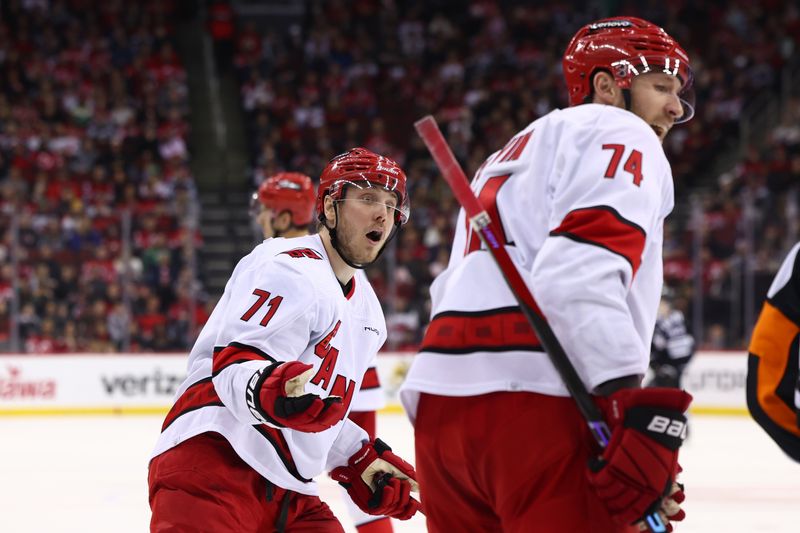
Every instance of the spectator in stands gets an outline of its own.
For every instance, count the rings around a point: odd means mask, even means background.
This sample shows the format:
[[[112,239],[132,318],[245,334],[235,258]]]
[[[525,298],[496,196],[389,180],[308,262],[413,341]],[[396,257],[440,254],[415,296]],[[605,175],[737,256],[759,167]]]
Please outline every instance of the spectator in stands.
[[[248,130],[254,184],[287,167],[317,175],[326,155],[360,143],[386,147],[414,177],[415,226],[431,259],[440,256],[435,234],[453,235],[454,206],[410,127],[414,118],[436,111],[454,150],[471,175],[481,162],[476,155],[496,150],[497,139],[564,103],[559,88],[560,74],[547,67],[562,52],[556,44],[595,14],[595,4],[579,1],[570,12],[507,1],[461,5],[414,0],[377,8],[368,2],[344,13],[329,2],[311,1],[304,20],[270,33],[248,20],[238,25],[229,1],[213,1],[208,9],[210,33],[231,50],[216,59],[220,70],[235,63]],[[23,225],[26,255],[20,265],[22,272],[39,259],[29,252],[48,246],[61,265],[82,261],[83,240],[64,240],[59,224],[72,235],[82,215],[90,218],[89,247],[106,242],[111,259],[120,264],[122,229],[110,230],[94,211],[109,207],[104,218],[120,229],[120,207],[133,208],[134,232],[151,231],[142,214],[164,209],[179,227],[182,214],[170,210],[182,192],[194,188],[188,168],[188,81],[173,36],[175,5],[151,1],[104,4],[102,17],[64,2],[54,2],[46,16],[31,2],[3,2],[0,40],[0,210],[38,217],[32,233]],[[702,105],[697,120],[665,142],[679,197],[704,180],[714,179],[711,154],[726,154],[754,95],[763,94],[777,102],[784,69],[791,73],[793,54],[800,44],[795,6],[789,1],[747,8],[701,0],[667,5],[652,17],[658,24],[679,20],[678,30],[690,51],[702,49],[705,65],[694,85]],[[771,134],[766,132],[722,183],[708,222],[716,225],[706,258],[720,276],[716,287],[732,287],[744,253],[754,253],[769,271],[800,235],[796,214],[800,171],[800,101],[790,94],[780,110],[781,121]],[[752,223],[755,235],[779,229],[764,251],[737,248],[743,239],[743,194],[753,194],[762,217]],[[706,317],[707,327],[731,320],[732,290],[715,296]],[[682,248],[688,250],[694,233],[686,217],[677,212],[671,223]],[[427,288],[423,278],[410,306],[423,307]],[[746,337],[745,325],[727,342],[741,345]],[[692,292],[692,279],[686,278],[677,289]],[[7,235],[8,219],[0,220],[0,234]],[[396,32],[376,32],[379,27],[396,28]]]
[[[232,56],[235,31],[235,14],[230,4],[227,0],[214,0],[209,7],[208,29],[214,43],[215,56],[218,67],[222,71],[229,70]]]
[[[173,209],[179,195],[194,188],[185,164],[188,104],[185,72],[174,45],[169,18],[177,14],[175,7],[148,0],[138,3],[104,5],[102,15],[64,3],[53,6],[47,17],[31,2],[3,3],[0,39],[0,133],[0,205],[7,214],[17,213],[21,248],[18,256],[21,306],[21,344],[35,350],[50,350],[47,334],[55,319],[66,349],[82,348],[104,351],[112,348],[104,314],[122,305],[117,283],[122,277],[137,278],[141,261],[135,254],[148,248],[150,242],[165,243],[182,224],[186,212]],[[181,268],[180,257],[168,251],[148,272],[147,280],[156,288],[168,285],[164,271],[169,270],[170,278]],[[130,208],[138,247],[123,269],[122,244],[123,238],[121,207]],[[128,313],[118,313],[112,337],[117,349],[123,348]],[[0,234],[9,235],[9,218],[0,218]],[[159,290],[156,298],[169,300],[172,291]],[[45,303],[48,299],[67,304],[54,307]],[[164,308],[172,302],[159,300],[158,306]],[[180,347],[188,346],[192,339],[185,338]]]

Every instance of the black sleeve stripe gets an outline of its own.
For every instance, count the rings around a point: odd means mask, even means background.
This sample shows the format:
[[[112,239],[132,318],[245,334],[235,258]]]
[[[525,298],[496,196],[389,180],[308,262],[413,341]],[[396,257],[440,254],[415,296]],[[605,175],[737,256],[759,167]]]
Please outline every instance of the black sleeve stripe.
[[[550,231],[549,236],[558,236],[565,237],[576,242],[595,246],[604,249],[621,257],[627,261],[631,266],[633,270],[635,266],[632,260],[624,254],[614,250],[598,242],[591,240],[582,238],[576,235],[566,232]]]
[[[212,376],[216,377],[221,372],[232,365],[254,360],[258,361],[265,360],[271,363],[277,362],[274,358],[265,353],[264,351],[252,346],[236,342],[232,342],[227,347],[219,349],[215,347],[212,363]]]
[[[575,209],[566,214],[558,226],[548,233],[551,237],[563,236],[580,243],[594,245],[609,251],[624,258],[631,266],[633,275],[638,271],[646,243],[646,231],[636,223],[625,218],[612,207],[604,205],[590,207]]]
[[[223,366],[219,368],[215,368],[212,373],[212,377],[215,377],[224,370],[230,366],[243,363],[252,361],[255,359],[245,359],[240,359],[229,361]]]
[[[199,380],[188,387],[175,402],[165,418],[162,427],[162,432],[174,422],[178,418],[184,414],[207,406],[224,406],[213,387],[212,378],[208,377]]]
[[[231,347],[235,347],[240,349],[249,351],[255,353],[259,355],[265,359],[273,362],[277,362],[277,360],[262,350],[256,347],[246,344],[238,342],[232,342],[227,346]]]
[[[261,425],[253,426],[273,447],[284,466],[290,474],[298,480],[304,483],[309,483],[313,480],[302,477],[293,462],[283,449],[288,450],[288,445],[283,437],[278,430],[271,431],[272,429],[267,426]]]

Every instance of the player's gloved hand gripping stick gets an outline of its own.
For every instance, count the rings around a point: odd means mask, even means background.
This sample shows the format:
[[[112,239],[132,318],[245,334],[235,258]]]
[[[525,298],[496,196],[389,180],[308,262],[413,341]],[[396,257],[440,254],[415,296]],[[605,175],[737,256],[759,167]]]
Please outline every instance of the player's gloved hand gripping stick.
[[[331,477],[346,489],[352,500],[361,510],[369,514],[387,516],[401,520],[407,520],[422,508],[420,502],[413,498],[410,493],[419,492],[414,467],[392,452],[391,448],[378,438],[367,443],[349,459],[347,465],[334,468],[331,472]]]
[[[635,390],[621,390],[602,400],[603,410],[625,419],[611,419],[614,432],[610,431],[599,407],[595,404],[561,345],[543,316],[531,293],[502,243],[496,237],[497,233],[487,213],[470,188],[469,183],[432,116],[427,116],[415,123],[415,127],[466,214],[467,218],[495,260],[524,314],[587,422],[592,435],[605,453],[594,463],[590,480],[614,517],[631,523],[639,519],[651,532],[658,533],[672,531],[667,518],[683,518],[671,514],[661,499],[666,495],[668,502],[677,468],[677,450],[685,433],[681,417],[692,397],[682,391],[660,390],[642,398]],[[619,457],[630,453],[640,454],[649,475],[643,475],[637,466]],[[654,483],[662,485],[664,490],[660,492],[649,490]],[[638,499],[640,511],[630,510]],[[631,479],[630,474],[635,472],[639,479]],[[653,424],[658,419],[667,423]]]

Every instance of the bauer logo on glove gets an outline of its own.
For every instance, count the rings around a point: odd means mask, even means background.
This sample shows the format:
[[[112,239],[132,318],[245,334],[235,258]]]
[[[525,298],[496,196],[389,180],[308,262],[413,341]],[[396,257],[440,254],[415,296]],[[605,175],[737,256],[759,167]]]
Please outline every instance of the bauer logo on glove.
[[[669,436],[678,437],[682,440],[685,440],[687,433],[687,425],[684,416],[682,420],[676,420],[663,416],[656,415],[647,426],[646,430],[656,433],[662,433]]]
[[[410,519],[420,509],[420,503],[409,494],[419,491],[413,466],[394,454],[389,446],[379,439],[367,443],[349,459],[347,465],[334,468],[331,472],[331,477],[346,489],[353,502],[363,511],[372,515],[383,515],[402,520]]]
[[[685,412],[691,401],[691,396],[686,392],[675,389],[651,388],[647,389],[622,389],[607,397],[597,398],[598,405],[605,415],[612,432],[610,441],[602,456],[590,462],[589,481],[613,518],[620,524],[629,525],[637,522],[654,511],[671,520],[681,519],[675,517],[680,509],[673,508],[684,496],[675,483],[678,472],[678,451],[687,434]]]
[[[685,439],[687,434],[687,420],[685,415],[669,410],[665,410],[647,407],[632,407],[627,411],[623,427],[640,431],[660,444],[672,450],[677,450]]]

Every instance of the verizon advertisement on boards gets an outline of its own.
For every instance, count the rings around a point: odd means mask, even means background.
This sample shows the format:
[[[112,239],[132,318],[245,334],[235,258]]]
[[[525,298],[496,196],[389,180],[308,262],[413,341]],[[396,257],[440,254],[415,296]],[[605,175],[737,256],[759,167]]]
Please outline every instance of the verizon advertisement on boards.
[[[87,354],[62,356],[0,356],[0,415],[142,413],[164,413],[172,403],[176,390],[184,378],[187,357],[181,354],[149,355],[100,355]],[[746,410],[745,389],[747,358],[745,352],[699,352],[690,365],[684,378],[684,387],[695,396],[692,411],[700,413],[744,414]],[[397,393],[414,354],[402,353],[385,353],[378,356],[378,369],[387,398],[387,410],[396,411],[400,409]]]
[[[130,410],[135,411],[160,411],[171,404],[174,395],[185,375],[186,356],[166,355],[71,355],[67,356],[16,356],[0,357],[0,414],[11,411],[28,412],[42,411],[107,412]]]

